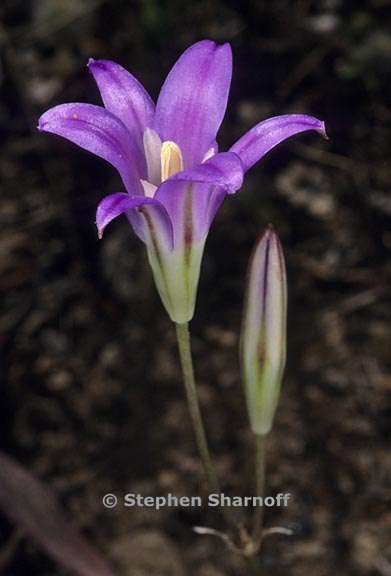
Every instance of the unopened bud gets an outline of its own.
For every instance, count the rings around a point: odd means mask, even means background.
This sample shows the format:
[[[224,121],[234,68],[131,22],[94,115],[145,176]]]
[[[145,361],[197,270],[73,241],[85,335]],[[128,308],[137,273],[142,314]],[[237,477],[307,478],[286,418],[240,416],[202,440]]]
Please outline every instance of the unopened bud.
[[[287,285],[284,259],[281,244],[272,227],[270,225],[257,243],[250,262],[246,290],[241,339],[241,364],[251,428],[255,434],[266,435],[271,429],[279,397],[286,358]]]

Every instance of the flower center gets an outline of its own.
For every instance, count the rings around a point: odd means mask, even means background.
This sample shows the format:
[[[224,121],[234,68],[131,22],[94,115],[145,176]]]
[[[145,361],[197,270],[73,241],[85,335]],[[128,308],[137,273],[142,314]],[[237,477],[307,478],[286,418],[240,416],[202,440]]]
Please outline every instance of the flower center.
[[[182,154],[180,148],[175,142],[167,140],[162,143],[159,136],[153,129],[148,128],[144,131],[143,142],[145,155],[147,166],[147,180],[141,180],[145,195],[149,197],[153,197],[159,184],[163,182],[175,174],[184,170]]]

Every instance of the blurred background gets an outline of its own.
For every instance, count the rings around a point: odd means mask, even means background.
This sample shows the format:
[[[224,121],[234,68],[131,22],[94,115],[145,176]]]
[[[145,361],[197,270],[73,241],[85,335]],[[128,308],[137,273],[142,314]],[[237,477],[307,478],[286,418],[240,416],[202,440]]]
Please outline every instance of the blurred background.
[[[226,201],[212,228],[204,258],[196,316],[192,324],[196,370],[203,410],[213,451],[227,494],[252,494],[251,443],[238,367],[238,342],[245,270],[255,237],[272,221],[285,248],[289,282],[289,351],[287,371],[268,456],[267,493],[291,492],[290,507],[266,511],[266,524],[293,528],[294,537],[275,536],[264,542],[264,569],[275,576],[390,575],[389,524],[386,433],[389,426],[390,275],[390,141],[391,5],[389,1],[249,1],[3,0],[0,7],[1,83],[0,120],[2,134],[0,156],[1,191],[0,230],[2,382],[0,412],[1,448],[55,490],[69,516],[105,554],[125,557],[130,575],[247,575],[247,568],[216,539],[193,535],[193,525],[225,527],[215,510],[104,509],[101,500],[103,493],[202,494],[202,471],[195,451],[179,371],[174,331],[155,291],[144,249],[122,217],[109,228],[103,241],[98,241],[94,223],[97,201],[122,187],[113,168],[64,140],[36,132],[37,117],[51,106],[68,101],[100,103],[99,94],[86,68],[88,57],[114,59],[130,70],[156,98],[166,74],[183,49],[203,37],[233,44],[234,70],[228,109],[219,137],[220,149],[226,149],[246,130],[265,117],[292,112],[312,114],[326,121],[329,142],[312,133],[297,136],[275,149],[249,173],[241,192]],[[8,576],[66,574],[50,559],[0,515],[1,571]]]

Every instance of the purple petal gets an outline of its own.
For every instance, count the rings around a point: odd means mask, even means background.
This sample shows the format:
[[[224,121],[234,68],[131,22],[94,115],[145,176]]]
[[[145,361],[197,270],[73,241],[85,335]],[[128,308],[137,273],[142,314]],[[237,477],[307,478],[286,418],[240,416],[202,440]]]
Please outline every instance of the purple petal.
[[[325,126],[323,122],[311,116],[299,114],[289,114],[271,118],[259,123],[238,140],[229,150],[239,155],[246,171],[252,166],[274,147],[284,140],[298,133],[310,130],[315,130],[326,138]]]
[[[203,240],[207,235],[215,214],[226,196],[226,191],[222,188],[210,183],[190,182],[191,181],[169,179],[161,184],[154,197],[165,207],[173,225],[174,245],[174,249],[180,248]]]
[[[242,163],[238,155],[230,152],[216,154],[208,160],[201,164],[172,176],[170,180],[193,182],[203,183],[213,185],[223,190],[227,193],[232,193],[239,189],[243,182],[243,170]]]
[[[207,161],[190,169],[176,174],[160,185],[155,194],[154,199],[162,203],[166,209],[172,221],[174,230],[174,245],[177,247],[200,240],[206,236],[214,217],[226,194],[235,192],[242,185],[243,177],[243,172],[241,160],[236,154],[229,152],[216,154]]]
[[[229,43],[219,46],[208,40],[204,40],[193,45],[183,53],[170,72],[161,90],[156,107],[155,120],[155,128],[162,140],[170,140],[178,144],[182,152],[185,168],[201,162],[215,138],[225,113],[232,72],[232,55]]]
[[[145,128],[152,125],[154,113],[154,103],[144,88],[135,77],[118,64],[114,62],[106,60],[98,60],[90,59],[88,63],[88,67],[94,78],[98,86],[105,107],[123,122],[135,140],[142,148],[142,139]]]
[[[132,197],[125,193],[114,193],[104,198],[98,206],[96,216],[96,221],[99,237],[102,238],[105,227],[114,219],[121,214],[126,214],[139,238],[147,244],[161,243],[165,248],[172,249],[173,245],[173,237],[172,224],[165,208],[157,201],[151,198],[138,196]]]
[[[146,177],[146,170],[145,161],[137,145],[122,121],[108,111],[101,107],[89,104],[75,103],[70,103],[57,106],[49,110],[40,117],[38,128],[40,130],[56,134],[65,138],[111,163],[119,172],[128,191],[134,194],[142,193],[139,177]]]

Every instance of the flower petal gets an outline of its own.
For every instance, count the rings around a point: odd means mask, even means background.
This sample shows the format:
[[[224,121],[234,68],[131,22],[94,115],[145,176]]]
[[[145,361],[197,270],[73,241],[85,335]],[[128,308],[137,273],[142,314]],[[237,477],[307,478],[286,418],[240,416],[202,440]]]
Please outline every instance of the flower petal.
[[[206,238],[213,219],[218,209],[226,196],[226,192],[223,188],[211,183],[190,182],[192,181],[169,179],[161,184],[156,193],[154,199],[158,200],[166,209],[173,225],[174,245],[174,249],[179,249],[200,242]]]
[[[94,78],[98,86],[105,107],[122,121],[141,148],[142,146],[142,139],[145,128],[152,125],[154,110],[154,104],[148,93],[136,78],[121,66],[114,62],[106,60],[98,60],[90,59],[88,63],[88,67]]]
[[[301,114],[289,114],[270,118],[259,123],[238,140],[229,150],[239,155],[243,163],[245,171],[252,166],[274,147],[287,138],[298,133],[310,130],[315,130],[327,138],[324,123],[314,117]]]
[[[114,193],[104,198],[97,207],[96,220],[99,238],[102,238],[105,227],[114,219],[123,213],[127,215],[137,236],[144,242],[149,245],[160,244],[165,248],[171,250],[173,245],[173,234],[171,221],[164,207],[154,199],[138,196],[133,197],[125,193]]]
[[[56,134],[65,138],[111,163],[119,172],[128,191],[134,194],[143,193],[138,178],[146,176],[145,160],[129,132],[121,120],[108,111],[101,107],[89,104],[77,103],[70,103],[57,106],[44,113],[39,120],[38,129],[44,131]]]
[[[186,50],[176,63],[168,75],[162,88],[157,102],[154,125],[162,140],[174,141],[181,149],[184,161],[185,169],[201,162],[215,138],[223,118],[226,108],[232,72],[232,55],[229,43],[220,46],[209,40],[205,40],[195,44]]]
[[[243,182],[243,169],[241,160],[237,154],[230,152],[216,154],[204,162],[184,171],[177,173],[170,178],[170,180],[194,182],[210,184],[220,188],[227,193],[232,193],[239,189]]]

